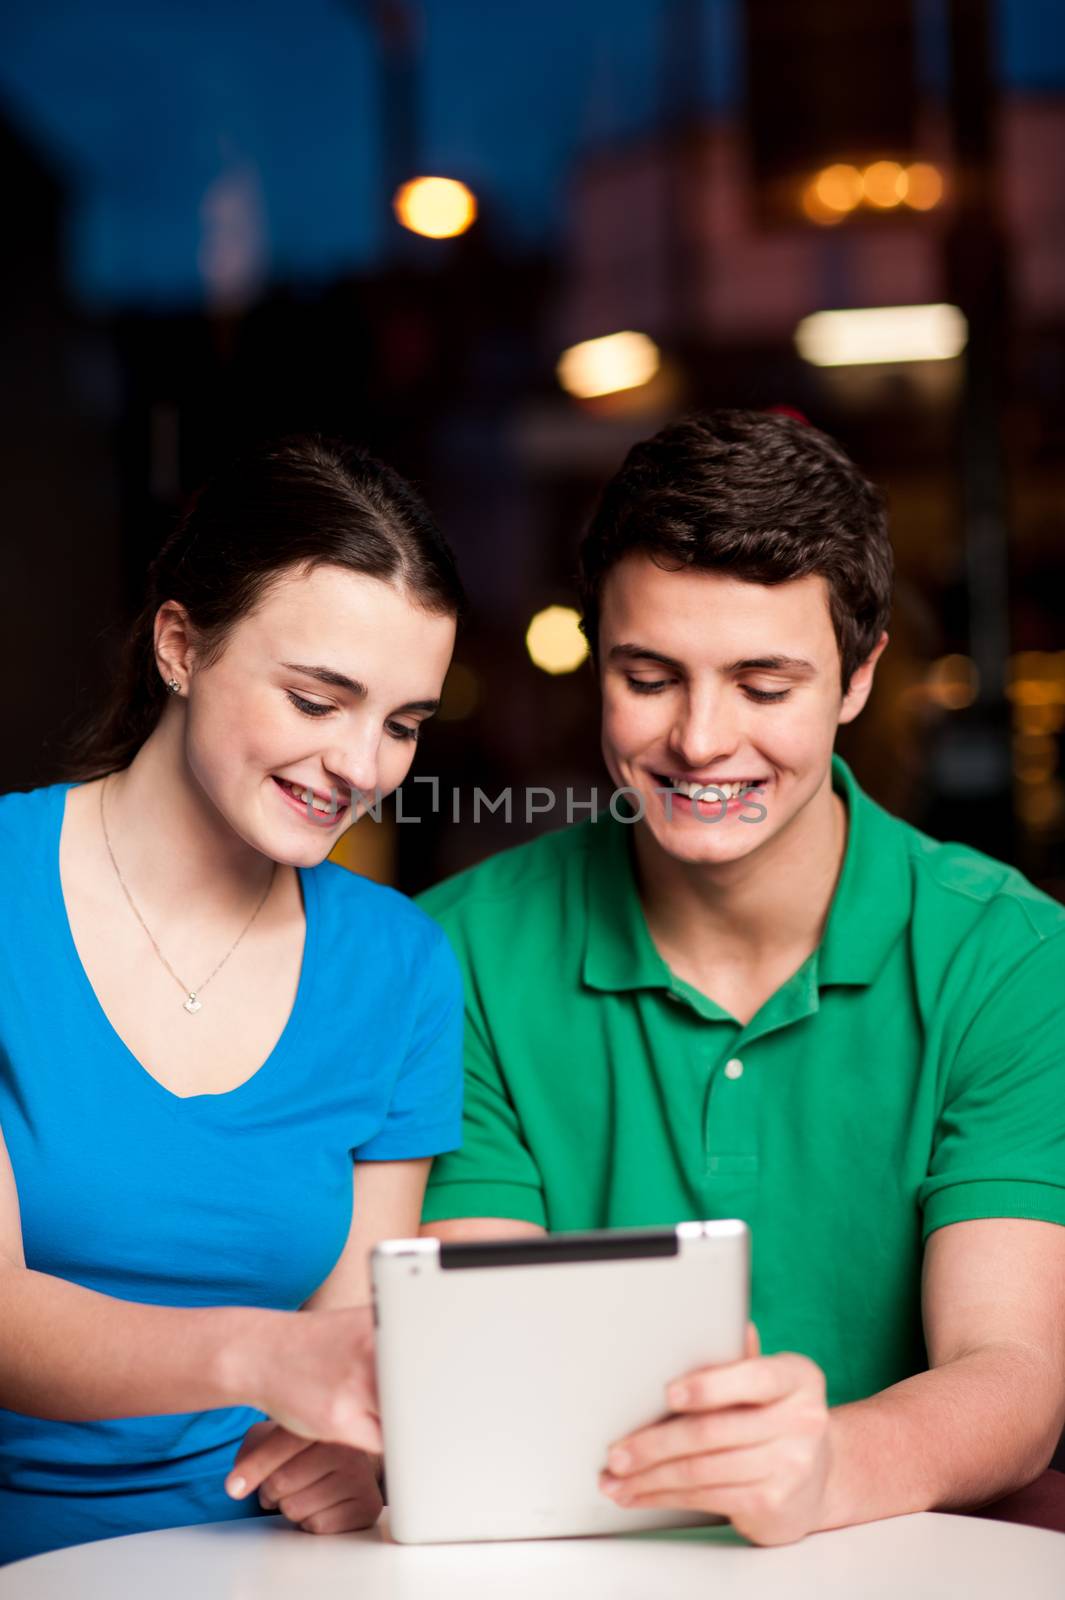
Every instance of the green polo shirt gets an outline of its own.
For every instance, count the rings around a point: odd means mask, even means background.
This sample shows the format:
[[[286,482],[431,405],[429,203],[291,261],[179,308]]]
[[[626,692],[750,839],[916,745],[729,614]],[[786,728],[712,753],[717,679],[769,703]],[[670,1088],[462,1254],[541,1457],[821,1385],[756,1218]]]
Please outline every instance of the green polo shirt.
[[[920,1311],[921,1248],[931,1230],[966,1219],[1006,1216],[1065,1223],[1065,910],[1012,869],[961,844],[937,842],[877,806],[835,755],[831,778],[849,813],[844,861],[820,946],[745,1025],[671,972],[651,941],[636,890],[631,853],[633,826],[603,815],[498,855],[420,896],[420,903],[446,930],[463,966],[468,995],[464,1145],[434,1162],[424,1219],[486,1216],[524,1219],[555,1231],[741,1217],[752,1229],[752,1311],[765,1349],[805,1352],[825,1370],[832,1404],[867,1396],[927,1366]]]

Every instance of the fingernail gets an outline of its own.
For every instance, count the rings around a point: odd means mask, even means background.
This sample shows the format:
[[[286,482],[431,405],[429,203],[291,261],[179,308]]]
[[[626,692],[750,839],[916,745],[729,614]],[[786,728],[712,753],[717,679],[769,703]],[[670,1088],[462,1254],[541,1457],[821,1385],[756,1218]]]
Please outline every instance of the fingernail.
[[[619,1472],[623,1472],[627,1470],[630,1464],[630,1456],[623,1449],[613,1449],[608,1456],[608,1463],[612,1470]]]
[[[684,1405],[688,1402],[690,1395],[688,1388],[684,1385],[672,1385],[668,1391],[667,1397],[670,1404],[675,1407],[679,1407]]]
[[[245,1492],[247,1487],[246,1480],[241,1476],[237,1476],[226,1481],[226,1490],[229,1495],[234,1498],[240,1498]]]

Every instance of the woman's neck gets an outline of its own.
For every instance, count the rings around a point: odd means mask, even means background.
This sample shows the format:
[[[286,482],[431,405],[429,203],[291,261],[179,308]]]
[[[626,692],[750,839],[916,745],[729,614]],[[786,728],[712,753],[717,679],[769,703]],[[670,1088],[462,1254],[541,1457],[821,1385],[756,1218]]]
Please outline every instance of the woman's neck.
[[[264,891],[274,872],[274,862],[239,836],[208,799],[188,767],[183,748],[183,726],[170,707],[129,766],[105,779],[103,799],[105,828],[122,878],[164,915],[169,907],[192,899],[224,917],[238,911]]]

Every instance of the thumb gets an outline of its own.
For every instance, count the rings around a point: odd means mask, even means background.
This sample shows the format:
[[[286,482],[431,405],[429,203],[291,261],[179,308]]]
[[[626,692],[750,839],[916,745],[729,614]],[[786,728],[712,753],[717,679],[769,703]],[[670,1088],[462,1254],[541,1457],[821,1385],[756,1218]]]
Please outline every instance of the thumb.
[[[758,1357],[761,1353],[760,1338],[755,1324],[749,1320],[746,1328],[745,1351],[745,1357],[749,1359]]]

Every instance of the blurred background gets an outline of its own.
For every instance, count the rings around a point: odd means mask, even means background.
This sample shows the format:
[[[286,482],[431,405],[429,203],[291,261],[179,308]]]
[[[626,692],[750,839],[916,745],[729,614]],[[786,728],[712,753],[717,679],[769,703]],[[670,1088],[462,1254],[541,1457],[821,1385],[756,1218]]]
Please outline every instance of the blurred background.
[[[303,0],[299,7],[276,0],[37,0],[0,21],[0,155],[7,239],[1,258],[0,468],[4,479],[1,791],[54,781],[64,737],[104,690],[150,560],[189,495],[218,462],[263,433],[309,428],[363,442],[417,482],[454,545],[473,606],[438,716],[423,737],[414,773],[440,778],[440,812],[427,785],[403,790],[411,826],[363,820],[340,841],[337,858],[410,892],[566,819],[563,794],[610,794],[598,757],[597,690],[572,616],[575,545],[598,490],[632,444],[684,409],[712,404],[789,408],[836,435],[889,496],[899,575],[891,637],[867,711],[838,741],[864,787],[885,806],[940,837],[961,839],[1013,863],[1065,900],[1065,640],[1061,618],[1065,570],[1065,9],[1055,0]],[[472,811],[473,786],[493,796],[514,785],[514,820]],[[541,811],[526,822],[522,793],[533,785]]]

